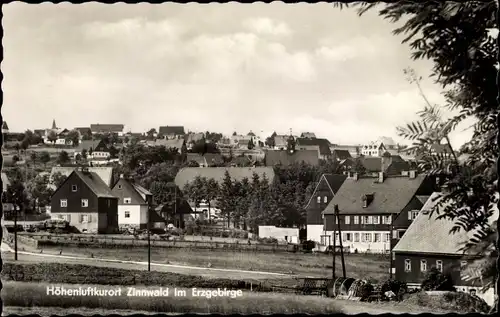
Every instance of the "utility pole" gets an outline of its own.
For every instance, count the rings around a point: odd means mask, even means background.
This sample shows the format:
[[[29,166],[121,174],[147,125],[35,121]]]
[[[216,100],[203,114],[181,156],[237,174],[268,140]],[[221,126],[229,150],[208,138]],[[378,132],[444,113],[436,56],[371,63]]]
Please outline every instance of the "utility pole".
[[[151,204],[149,204],[148,207],[147,227],[147,231],[148,247],[148,271],[150,271],[151,265],[151,252],[150,233],[150,228]]]
[[[15,257],[15,261],[19,260],[18,259],[18,246],[17,241],[18,243],[17,234],[17,229],[18,231],[17,224],[17,212],[18,212],[17,208],[18,208],[17,204],[13,204],[14,210],[14,243]]]
[[[336,263],[336,230],[335,225],[336,219],[336,215],[334,212],[333,223],[333,238],[332,236],[333,241],[332,258],[332,278],[335,282],[336,273],[335,275]]]
[[[346,278],[346,273],[344,255],[343,251],[342,236],[341,227],[340,223],[339,210],[338,205],[336,205],[334,206],[335,216],[337,220],[339,236],[339,240],[341,252],[342,269],[343,273],[343,277]]]
[[[390,215],[391,219],[389,227],[389,232],[390,230],[389,237],[389,252],[390,270],[390,280],[392,280],[393,276],[393,269],[392,250],[393,229],[394,231],[393,223],[393,216],[392,214]]]

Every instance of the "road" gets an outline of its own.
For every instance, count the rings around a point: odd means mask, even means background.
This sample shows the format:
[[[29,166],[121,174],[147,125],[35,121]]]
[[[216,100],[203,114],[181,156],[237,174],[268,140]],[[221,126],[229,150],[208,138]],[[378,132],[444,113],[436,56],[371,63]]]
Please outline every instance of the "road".
[[[278,273],[229,269],[188,266],[159,263],[151,262],[151,271],[167,272],[188,275],[195,275],[210,278],[247,279],[277,279],[281,278],[286,279],[293,278],[293,275]],[[102,267],[111,267],[132,270],[147,270],[147,262],[118,260],[114,259],[92,258],[84,257],[73,255],[63,255],[40,253],[22,251],[18,251],[18,260],[24,262],[29,262],[38,263],[42,262],[63,263],[88,265]],[[1,247],[2,257],[3,261],[8,262],[14,261],[14,254],[12,248],[2,242]]]

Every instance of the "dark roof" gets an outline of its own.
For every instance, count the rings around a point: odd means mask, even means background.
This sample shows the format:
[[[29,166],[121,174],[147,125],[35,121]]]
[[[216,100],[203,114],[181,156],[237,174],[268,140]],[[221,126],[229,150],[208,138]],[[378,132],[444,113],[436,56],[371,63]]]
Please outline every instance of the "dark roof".
[[[319,165],[319,155],[317,150],[296,150],[292,155],[286,150],[266,150],[265,153],[265,165],[268,166],[282,165],[286,166],[291,164],[304,162],[311,165]]]
[[[143,205],[147,203],[136,189],[132,183],[128,180],[124,178],[120,178],[117,183],[113,186],[112,191],[113,195],[120,198],[118,205],[124,205],[123,198],[131,198],[131,202],[130,205]]]
[[[156,210],[150,209],[149,210],[149,218],[152,224],[153,223],[165,223],[165,219],[160,216]]]
[[[221,154],[213,153],[205,153],[204,156],[206,160],[207,164],[220,164],[224,163],[224,160]]]
[[[330,155],[331,153],[330,147],[330,143],[327,139],[315,138],[297,138],[296,141],[297,145],[302,145],[306,146],[308,145],[315,146],[313,145],[319,146],[321,156],[322,155]]]
[[[159,129],[159,133],[157,133],[161,135],[170,134],[181,135],[185,135],[185,131],[183,126],[160,126]]]
[[[124,128],[124,125],[122,124],[91,124],[90,127],[91,131],[94,132],[99,133],[122,132]]]
[[[348,150],[333,149],[332,153],[338,160],[342,160],[347,159],[352,157]]]
[[[274,179],[275,174],[272,167],[207,167],[203,168],[195,167],[192,168],[188,167],[180,170],[175,177],[175,183],[179,188],[183,189],[186,184],[194,180],[196,176],[205,177],[208,179],[213,179],[220,183],[223,181],[226,169],[228,171],[232,179],[240,181],[244,178],[252,179],[253,173],[255,173],[261,177],[265,174],[271,184]]]
[[[100,145],[102,143],[102,140],[82,140],[76,148],[76,151],[80,151],[84,150],[84,149],[88,151],[90,150],[94,151],[97,147],[98,148],[104,147],[104,149],[107,149],[104,144]]]
[[[440,206],[436,207],[440,200],[441,193],[433,193],[428,199],[422,208],[418,216],[414,219],[405,233],[394,248],[393,251],[398,252],[425,253],[430,253],[454,255],[461,255],[464,253],[458,250],[478,231],[474,230],[466,233],[463,229],[453,234],[449,231],[454,227],[454,222],[447,219],[436,219],[449,204],[449,202],[443,203]],[[490,226],[498,217],[498,209],[495,204],[493,214],[489,219]],[[434,210],[434,212],[427,212]]]
[[[77,170],[72,171],[92,190],[93,193],[99,197],[110,198],[118,198],[114,196],[110,189],[102,179],[99,175],[93,172],[85,172]]]
[[[90,127],[78,127],[74,129],[79,132],[79,133],[83,135],[83,134],[87,134],[91,132],[92,131]]]
[[[403,209],[412,199],[416,195],[417,191],[421,186],[425,178],[425,175],[418,175],[413,179],[406,177],[388,177],[381,183],[377,183],[375,178],[346,179],[339,190],[325,210],[324,214],[333,214],[335,205],[338,205],[341,213],[352,214],[365,214],[382,213],[399,214]],[[374,194],[372,202],[365,208],[363,208],[363,196],[368,194]]]
[[[104,182],[107,186],[112,186],[113,176],[113,168],[111,167],[88,167],[88,170],[93,173],[96,173]],[[71,167],[52,167],[51,172],[49,177],[51,181],[52,180],[55,173],[60,173],[68,178],[75,169],[79,168],[75,166]]]
[[[336,194],[346,179],[347,177],[347,175],[337,174],[326,174],[322,175],[324,176],[328,183],[328,184],[335,195]]]
[[[186,157],[186,161],[189,162],[194,161],[198,163],[200,165],[205,165],[206,163],[205,157],[198,153],[187,153]]]
[[[303,138],[316,138],[316,135],[314,133],[310,132],[303,132],[300,137]]]
[[[360,158],[361,161],[367,172],[380,172],[382,169],[382,158],[378,157],[365,157],[367,156]]]

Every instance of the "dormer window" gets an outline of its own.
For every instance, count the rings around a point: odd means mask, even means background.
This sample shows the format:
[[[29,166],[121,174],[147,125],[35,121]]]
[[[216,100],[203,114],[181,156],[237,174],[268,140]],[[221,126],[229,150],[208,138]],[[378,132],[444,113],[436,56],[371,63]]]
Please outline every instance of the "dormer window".
[[[317,203],[321,203],[321,196],[318,196],[317,199]]]
[[[328,201],[328,197],[326,196],[324,196],[324,203],[327,203]]]

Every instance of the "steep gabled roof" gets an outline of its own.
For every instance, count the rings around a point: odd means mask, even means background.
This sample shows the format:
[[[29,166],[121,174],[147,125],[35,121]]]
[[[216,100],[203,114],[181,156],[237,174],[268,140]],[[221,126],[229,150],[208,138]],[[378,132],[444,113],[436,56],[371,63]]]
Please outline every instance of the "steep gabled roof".
[[[98,174],[91,172],[83,172],[75,169],[72,173],[76,175],[90,188],[93,193],[99,197],[108,198],[117,198],[113,194],[108,186],[104,182]]]
[[[348,150],[334,149],[332,152],[333,155],[339,160],[344,160],[352,157]]]
[[[132,183],[128,180],[124,178],[120,178],[117,183],[113,186],[112,191],[113,195],[119,198],[118,205],[124,205],[124,198],[131,198],[131,203],[126,205],[143,205],[147,203],[136,189]]]
[[[172,149],[175,148],[179,150],[180,151],[185,141],[183,140],[185,139],[158,139],[155,141],[155,145],[158,146],[164,146],[168,149]]]
[[[297,150],[292,154],[285,150],[266,150],[265,153],[265,166],[273,166],[280,165],[287,166],[295,163],[299,163],[304,162],[311,165],[319,165],[319,154],[317,150]]]
[[[92,151],[99,147],[99,144],[103,141],[101,140],[81,140],[75,150],[79,152],[80,152],[85,149],[85,150],[90,151],[88,150],[92,149]]]
[[[112,133],[123,132],[124,126],[123,124],[91,124],[90,127],[91,131],[95,133]]]
[[[112,186],[112,176],[113,168],[111,167],[88,167],[89,172],[91,172],[97,174],[109,188]],[[67,177],[75,170],[79,168],[77,167],[52,167],[52,169],[50,175],[50,180],[54,179],[53,178],[53,175],[58,172]]]
[[[425,179],[425,175],[418,175],[413,179],[406,177],[388,177],[381,183],[376,182],[377,179],[373,178],[346,179],[343,183],[339,190],[325,210],[323,214],[333,214],[335,205],[339,206],[340,213],[351,214],[365,214],[382,213],[399,214],[403,209],[414,197]],[[363,196],[374,193],[373,201],[365,208],[363,208]]]
[[[345,180],[347,179],[347,175],[337,174],[323,174],[320,179],[315,188],[305,208],[307,208],[311,202],[312,198],[316,196],[316,192],[321,182],[326,182],[333,195],[335,195],[338,191],[342,185]]]
[[[3,121],[2,125],[2,129],[5,130],[9,130],[9,128],[6,121]]]
[[[180,135],[185,135],[185,133],[184,126],[160,126],[159,129],[158,134],[161,135],[171,134]]]
[[[78,127],[74,129],[79,132],[82,135],[88,134],[92,131],[90,127]]]
[[[459,250],[473,235],[477,231],[466,232],[462,230],[451,235],[450,230],[454,227],[454,222],[447,219],[436,219],[449,204],[445,202],[433,212],[429,212],[439,203],[441,193],[433,193],[421,209],[420,213],[413,221],[403,236],[398,242],[392,251],[399,252],[424,253],[429,253],[453,255],[461,255],[464,253]],[[498,208],[494,207],[494,214],[490,218],[490,225],[494,220],[498,219]]]
[[[296,141],[297,145],[306,145],[304,146],[310,145],[314,145],[319,146],[321,156],[322,155],[330,155],[331,153],[330,147],[330,143],[327,139],[317,138],[297,138]]]
[[[198,176],[216,180],[217,182],[222,183],[226,170],[228,171],[232,179],[240,181],[246,177],[250,180],[252,179],[253,173],[255,173],[261,177],[265,174],[270,183],[274,180],[275,174],[273,168],[269,167],[214,167],[198,168],[196,167],[192,168],[188,167],[180,170],[175,177],[175,184],[182,190],[186,184],[194,180]]]
[[[205,157],[198,153],[187,153],[186,157],[186,161],[189,162],[193,161],[199,164],[200,165],[206,165],[207,163],[205,159]]]

